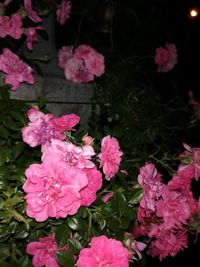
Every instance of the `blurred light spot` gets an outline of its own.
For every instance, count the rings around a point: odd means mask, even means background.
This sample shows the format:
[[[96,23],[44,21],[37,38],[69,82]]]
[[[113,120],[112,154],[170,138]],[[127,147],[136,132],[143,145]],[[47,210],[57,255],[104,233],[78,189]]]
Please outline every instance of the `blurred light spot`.
[[[191,9],[189,14],[191,18],[192,17],[193,18],[198,16],[199,14],[197,9]]]

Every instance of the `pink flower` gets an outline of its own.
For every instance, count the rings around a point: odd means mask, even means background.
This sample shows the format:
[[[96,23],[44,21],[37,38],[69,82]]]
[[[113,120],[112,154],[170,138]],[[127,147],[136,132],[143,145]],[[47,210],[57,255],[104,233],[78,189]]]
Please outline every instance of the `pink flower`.
[[[118,142],[117,139],[108,135],[102,139],[101,146],[101,153],[99,154],[100,162],[100,168],[104,167],[103,168],[103,171],[107,180],[109,180],[118,172],[120,163],[121,161],[121,156],[124,154],[120,151],[120,147]]]
[[[43,30],[45,29],[41,26],[36,26],[38,27],[30,27],[26,29],[27,41],[27,47],[30,51],[31,50],[33,49],[33,44],[34,42],[38,42],[37,31],[38,30]]]
[[[14,38],[15,39],[20,39],[22,34],[22,23],[21,16],[17,13],[13,14],[12,13],[11,17],[5,16],[0,16],[0,37],[3,38],[4,38],[8,35]]]
[[[105,72],[104,58],[102,54],[98,53],[96,50],[89,46],[85,45],[80,45],[75,51],[74,56],[75,58],[84,60],[84,65],[85,63],[86,68],[90,73],[99,77],[100,76]]]
[[[71,114],[64,115],[58,118],[54,118],[52,119],[52,123],[57,130],[60,131],[75,131],[75,129],[73,127],[77,125],[80,121],[80,117],[75,114],[71,113]]]
[[[144,188],[144,187],[149,185],[149,183],[152,183],[161,182],[161,175],[158,173],[156,168],[154,164],[150,163],[146,163],[141,169],[140,167],[140,175],[139,173],[137,180],[138,178],[138,184],[139,182],[140,186]]]
[[[49,157],[45,157],[42,164],[33,164],[29,166],[25,173],[27,179],[23,187],[26,194],[25,199],[27,204],[26,209],[27,215],[32,218],[39,222],[45,221],[47,218],[52,217],[57,219],[67,217],[68,215],[72,215],[76,213],[81,205],[81,198],[80,191],[88,185],[88,180],[86,176],[85,172],[79,169],[71,167],[63,162],[64,161],[59,161],[57,157],[53,155],[49,155]]]
[[[82,140],[83,141],[85,145],[92,145],[94,140],[95,139],[90,136],[87,136],[87,135],[83,137]]]
[[[185,163],[181,165],[182,167],[186,165],[188,165],[192,166],[194,170],[194,177],[197,181],[200,175],[200,148],[193,148],[188,145],[184,143],[183,144],[183,145],[186,150],[186,151],[179,156],[182,158],[188,161],[188,163],[186,164]]]
[[[171,231],[164,232],[162,231],[156,236],[156,240],[154,240],[151,242],[150,249],[150,253],[153,257],[155,256],[159,256],[159,259],[162,260],[168,256],[172,256],[173,257],[181,250],[188,247],[187,246],[188,238],[187,231],[183,229],[184,230],[180,230],[176,233],[175,234]]]
[[[40,22],[43,20],[38,16],[37,12],[32,9],[32,1],[30,0],[24,0],[24,8],[27,13],[28,17],[33,21],[34,21],[35,23]]]
[[[102,197],[102,201],[105,203],[114,196],[115,193],[114,192],[110,192],[106,194]]]
[[[129,251],[123,246],[121,242],[111,238],[107,238],[107,237],[103,235],[98,237],[93,237],[91,241],[91,247],[82,249],[80,253],[79,258],[77,262],[77,267],[100,267],[104,266],[113,267],[128,267],[129,265]]]
[[[12,53],[8,48],[4,48],[3,50],[3,54],[0,55],[0,70],[7,74],[5,79],[5,83],[8,84],[12,85],[12,90],[17,90],[20,85],[20,83],[25,82],[31,84],[35,82],[32,72],[33,71],[31,67],[21,60],[19,58],[16,54]]]
[[[181,228],[183,224],[187,224],[187,220],[191,218],[191,212],[190,205],[189,205],[187,197],[186,197],[181,193],[176,191],[172,191],[167,188],[163,191],[162,197],[156,204],[157,212],[156,210],[156,215],[163,218],[166,229],[170,229],[174,227],[179,227]]]
[[[88,169],[85,168],[84,170],[87,176],[88,181],[88,185],[80,191],[80,194],[82,199],[81,201],[82,205],[86,206],[90,206],[96,199],[96,193],[102,186],[102,176],[101,174],[96,168]]]
[[[66,79],[69,80],[70,80],[76,83],[82,83],[86,82],[86,83],[90,81],[94,80],[94,75],[89,72],[86,68],[84,64],[83,60],[77,59],[73,57],[66,62],[65,67],[65,71],[64,71]]]
[[[45,114],[38,110],[38,108],[30,108],[27,114],[30,121],[28,125],[28,126],[22,128],[22,133],[23,141],[33,147],[40,145],[44,146],[45,145],[49,145],[51,140],[54,139],[64,140],[66,136],[64,132],[70,130],[72,130],[72,127],[79,121],[79,117],[73,114],[69,114],[62,116],[59,118],[54,118],[52,114]]]
[[[165,46],[166,47],[160,47],[156,49],[155,62],[158,66],[158,72],[167,72],[171,70],[177,63],[177,53],[176,46],[173,44],[166,43]]]
[[[56,13],[57,17],[57,21],[62,25],[64,25],[64,24],[69,17],[70,17],[72,5],[71,7],[71,1],[67,0],[62,0],[61,4],[58,7]]]
[[[73,47],[71,46],[64,46],[60,49],[59,50],[57,54],[58,58],[58,65],[61,69],[65,69],[65,66],[67,62],[71,57],[72,59],[73,53]]]
[[[43,159],[50,154],[54,155],[56,156],[66,164],[73,167],[81,169],[88,168],[94,168],[95,164],[91,161],[91,157],[95,155],[95,153],[92,147],[93,146],[85,146],[81,147],[75,145],[70,142],[66,142],[54,139],[53,140],[52,138],[51,143],[48,147],[44,147],[42,159]]]
[[[56,243],[55,239],[54,234],[51,234],[50,236],[44,237],[39,238],[39,241],[31,242],[27,245],[26,252],[31,255],[33,255],[33,258],[32,263],[34,267],[44,267],[42,266],[49,267],[58,267],[60,266],[56,260],[56,252],[60,250],[67,249],[65,248],[59,248]]]

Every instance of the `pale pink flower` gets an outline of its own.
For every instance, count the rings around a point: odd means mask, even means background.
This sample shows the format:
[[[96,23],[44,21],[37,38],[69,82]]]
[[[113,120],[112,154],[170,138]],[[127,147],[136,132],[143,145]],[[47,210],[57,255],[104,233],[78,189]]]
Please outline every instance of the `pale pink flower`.
[[[57,21],[62,25],[64,25],[64,23],[65,23],[67,19],[69,19],[71,12],[72,7],[71,5],[71,1],[67,0],[62,0],[61,4],[58,7],[56,13],[57,17]]]
[[[81,198],[81,204],[84,206],[90,206],[96,199],[96,194],[99,189],[101,189],[102,185],[102,176],[100,172],[95,167],[91,169],[87,169],[85,168],[84,170],[87,176],[88,181],[88,185],[80,191]]]
[[[30,0],[24,0],[24,8],[27,13],[27,15],[30,19],[36,23],[39,22],[43,21],[42,20],[38,15],[36,11],[34,9],[33,11],[32,5],[32,1]]]
[[[103,171],[105,175],[106,180],[109,180],[118,172],[120,163],[121,161],[121,156],[124,154],[120,151],[120,147],[118,142],[117,139],[108,135],[102,139],[101,146],[101,153],[99,154],[100,162],[100,168],[104,167],[103,168]]]
[[[12,53],[8,48],[4,48],[3,50],[3,54],[0,55],[0,70],[6,73],[5,83],[8,84],[12,85],[12,90],[17,90],[20,85],[20,83],[25,82],[31,84],[35,82],[32,72],[33,71],[31,67],[21,60],[19,58],[16,54]]]
[[[121,242],[111,238],[107,238],[107,237],[103,235],[98,237],[93,237],[91,241],[91,247],[82,249],[80,253],[79,258],[77,262],[77,267],[100,267],[104,266],[113,267],[128,267],[129,265],[129,251],[125,248]]]
[[[177,52],[175,44],[171,44],[167,43],[166,42],[165,47],[160,47],[156,49],[155,60],[155,62],[158,66],[157,72],[167,72],[171,70],[177,63]]]
[[[89,72],[86,68],[84,64],[83,60],[72,57],[73,58],[68,59],[68,60],[65,65],[65,71],[64,69],[65,78],[68,80],[70,80],[76,83],[82,83],[86,82],[86,83],[90,81],[94,80],[94,75]]]
[[[68,60],[73,57],[73,47],[71,46],[64,46],[60,49],[59,49],[57,54],[58,60],[58,65],[61,69],[65,69],[65,66]]]
[[[33,255],[32,263],[34,267],[44,267],[42,266],[49,267],[58,267],[60,266],[56,260],[56,253],[57,251],[67,249],[65,248],[59,248],[56,243],[55,239],[54,234],[51,234],[50,236],[44,237],[39,238],[39,241],[30,242],[27,246],[26,248],[26,252],[31,255]]]
[[[22,21],[21,16],[17,13],[15,13],[10,16],[12,17],[6,16],[0,16],[0,36],[1,38],[5,38],[8,35],[14,38],[15,39],[20,39],[22,35]]]
[[[31,50],[33,49],[33,44],[34,42],[38,42],[37,31],[38,30],[43,30],[45,29],[41,26],[36,26],[38,27],[29,27],[27,28],[25,33],[27,37],[27,42],[26,44],[28,49]]]
[[[83,137],[82,140],[85,145],[92,145],[94,140],[95,139],[90,136],[87,135]]]
[[[29,217],[34,218],[39,222],[45,221],[46,219],[50,217],[58,219],[59,218],[65,218],[69,215],[74,215],[78,210],[81,205],[81,198],[80,191],[88,185],[88,180],[85,172],[79,169],[70,166],[66,164],[62,161],[59,161],[57,157],[53,155],[49,155],[49,157],[45,157],[42,164],[31,164],[25,173],[27,179],[23,187],[26,194],[25,198],[26,202],[26,212]]]
[[[166,232],[160,231],[158,235],[156,236],[156,240],[152,240],[152,241],[150,245],[150,252],[151,256],[159,256],[159,259],[162,260],[168,256],[170,256],[174,257],[179,251],[185,249],[183,248],[187,248],[188,238],[187,231],[183,229],[181,230],[180,230],[176,233],[171,232],[173,231],[168,231]]]
[[[102,197],[102,201],[105,203],[114,196],[115,193],[114,192],[110,192],[106,194]]]
[[[80,45],[75,51],[74,56],[75,58],[84,60],[84,64],[85,64],[87,70],[92,74],[99,77],[100,76],[105,72],[104,56],[96,51],[95,49],[89,46],[85,45]]]
[[[40,145],[44,146],[45,145],[49,145],[51,140],[51,139],[55,139],[64,140],[66,136],[64,131],[68,131],[73,129],[72,127],[79,121],[79,117],[73,114],[69,114],[62,116],[59,118],[54,118],[52,114],[45,114],[38,110],[38,108],[31,108],[30,110],[29,108],[27,115],[29,119],[29,121],[28,126],[23,127],[22,129],[22,133],[23,141],[33,147]]]
[[[82,146],[84,147],[74,145],[70,142],[66,142],[54,139],[53,140],[52,138],[51,143],[48,147],[44,147],[42,159],[43,159],[50,154],[54,155],[56,156],[66,164],[73,167],[81,169],[88,168],[94,168],[95,164],[91,161],[91,157],[95,155],[95,153],[92,147],[93,146]]]

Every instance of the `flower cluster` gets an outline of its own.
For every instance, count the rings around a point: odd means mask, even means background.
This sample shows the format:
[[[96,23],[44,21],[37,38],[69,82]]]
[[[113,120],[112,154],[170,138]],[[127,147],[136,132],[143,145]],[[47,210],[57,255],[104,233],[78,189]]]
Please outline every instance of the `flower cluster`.
[[[96,193],[102,186],[102,177],[101,173],[96,167],[92,160],[95,152],[91,144],[88,144],[88,137],[83,139],[82,146],[74,144],[68,139],[63,141],[67,136],[66,132],[73,130],[73,128],[79,121],[79,117],[74,114],[68,114],[55,119],[52,114],[44,114],[36,108],[31,108],[28,112],[29,124],[22,129],[23,141],[33,147],[41,144],[42,150],[42,163],[30,165],[25,174],[27,178],[23,188],[27,195],[25,197],[27,205],[26,209],[28,216],[34,218],[38,221],[43,221],[50,217],[59,218],[64,218],[77,212],[81,205],[88,206],[96,200]],[[103,169],[106,179],[111,179],[118,172],[122,154],[118,142],[114,137],[106,136],[102,141],[101,153],[99,155],[100,165]]]
[[[64,69],[64,73],[67,80],[70,80],[76,83],[86,83],[90,81],[93,81],[95,76],[100,77],[105,71],[104,58],[102,54],[98,53],[95,49],[87,45],[81,45],[76,48],[74,52],[73,51],[73,47],[69,46],[63,46],[58,52],[58,66],[63,69]]]
[[[177,63],[177,52],[175,44],[171,44],[167,43],[166,42],[165,47],[160,47],[156,49],[155,60],[155,62],[158,66],[157,72],[159,72],[163,73],[168,72],[173,69],[173,68]]]
[[[184,146],[187,150],[180,155],[182,162],[179,167],[177,172],[166,186],[162,181],[161,176],[157,171],[153,163],[146,163],[145,166],[140,169],[140,173],[138,177],[138,181],[144,192],[142,199],[141,199],[137,214],[138,220],[138,226],[134,228],[133,233],[136,237],[142,235],[146,235],[150,238],[151,242],[149,249],[152,256],[159,256],[160,260],[170,255],[174,256],[182,249],[187,247],[188,239],[188,225],[192,219],[192,215],[196,212],[200,212],[198,201],[193,196],[191,189],[192,178],[198,179],[200,176],[200,162],[199,158],[200,150],[199,148],[192,148],[184,143]]]

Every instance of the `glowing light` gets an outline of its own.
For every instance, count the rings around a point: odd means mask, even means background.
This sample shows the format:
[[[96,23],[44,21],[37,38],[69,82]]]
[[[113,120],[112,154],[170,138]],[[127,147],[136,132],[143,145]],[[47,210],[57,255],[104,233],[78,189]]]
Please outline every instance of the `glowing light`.
[[[198,10],[196,9],[191,9],[190,12],[190,17],[196,17],[200,14],[198,14]]]

